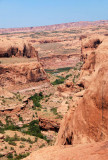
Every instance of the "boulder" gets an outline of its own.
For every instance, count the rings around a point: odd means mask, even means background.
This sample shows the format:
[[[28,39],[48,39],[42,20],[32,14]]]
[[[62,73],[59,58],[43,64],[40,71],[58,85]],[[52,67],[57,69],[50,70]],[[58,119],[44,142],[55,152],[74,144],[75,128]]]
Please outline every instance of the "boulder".
[[[52,120],[44,118],[39,118],[39,125],[42,130],[52,130],[58,132],[58,131],[60,127],[60,123],[55,120]]]

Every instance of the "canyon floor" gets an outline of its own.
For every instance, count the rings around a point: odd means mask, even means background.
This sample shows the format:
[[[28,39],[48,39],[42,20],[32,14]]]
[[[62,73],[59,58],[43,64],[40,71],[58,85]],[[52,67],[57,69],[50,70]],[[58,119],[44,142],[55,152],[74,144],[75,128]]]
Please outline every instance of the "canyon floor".
[[[28,160],[54,160],[58,160],[62,159],[67,160],[92,160],[90,159],[99,160],[106,160],[108,157],[108,114],[108,103],[107,84],[108,58],[107,54],[108,50],[107,46],[108,42],[108,23],[106,22],[105,24],[101,23],[97,25],[75,26],[64,28],[66,29],[60,28],[58,30],[30,31],[6,32],[0,34],[0,160],[19,160],[24,158]],[[101,94],[98,90],[102,83],[104,86],[104,94]],[[104,83],[100,81],[104,79]]]

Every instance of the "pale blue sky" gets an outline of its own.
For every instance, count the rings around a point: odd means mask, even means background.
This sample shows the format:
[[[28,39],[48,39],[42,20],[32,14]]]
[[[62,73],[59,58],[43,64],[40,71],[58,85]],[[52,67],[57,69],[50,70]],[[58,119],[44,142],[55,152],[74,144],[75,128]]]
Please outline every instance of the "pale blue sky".
[[[38,26],[55,24],[71,22],[82,21],[87,21],[104,20],[108,20],[108,0],[0,0],[0,28],[4,28],[21,27],[25,27]]]

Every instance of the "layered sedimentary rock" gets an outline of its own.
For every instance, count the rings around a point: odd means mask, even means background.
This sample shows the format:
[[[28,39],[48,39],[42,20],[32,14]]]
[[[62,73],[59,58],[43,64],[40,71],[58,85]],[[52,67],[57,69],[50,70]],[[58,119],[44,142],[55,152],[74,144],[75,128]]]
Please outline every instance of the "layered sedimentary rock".
[[[75,110],[74,112],[72,108],[71,108],[66,115],[63,120],[61,125],[60,130],[58,135],[57,144],[74,144],[81,143],[104,140],[108,138],[108,92],[107,94],[108,86],[108,44],[108,39],[104,37],[104,39],[100,45],[94,49],[94,53],[91,49],[91,44],[90,46],[89,44],[87,50],[84,50],[84,55],[87,54],[87,58],[84,60],[85,62],[83,66],[79,83],[80,87],[82,85],[85,89],[85,91],[82,98],[79,100],[78,105]],[[88,43],[90,42],[91,43],[91,39]]]
[[[99,44],[93,51],[91,48],[87,48],[86,53],[84,51],[84,55],[88,54],[87,55],[87,56],[84,60],[84,64],[82,68],[80,79],[78,83],[76,84],[85,89],[83,90],[78,103],[74,108],[72,106],[66,114],[60,126],[58,137],[56,142],[56,146],[54,146],[42,149],[32,153],[29,157],[25,158],[25,160],[40,160],[38,159],[45,160],[62,160],[60,159],[66,160],[70,160],[74,159],[81,160],[89,160],[93,159],[98,160],[106,160],[108,156],[108,100],[108,92],[107,94],[108,86],[108,49],[107,45],[108,43],[108,39],[106,38],[101,42],[103,43]],[[74,95],[76,96],[80,95],[80,92]],[[88,143],[91,142],[90,144],[85,144],[86,143]],[[84,144],[80,144],[80,146],[79,143],[84,143]],[[66,146],[61,146],[61,145],[65,145]]]
[[[44,57],[40,58],[40,60],[45,69],[54,69],[61,68],[70,67],[74,67],[80,60],[80,55],[78,54],[73,54],[69,55],[53,55],[48,57]]]
[[[0,42],[0,57],[14,57],[12,56],[19,57],[24,57],[31,58],[36,57],[38,56],[38,52],[36,51],[34,47],[25,41],[24,41],[20,39],[15,40],[13,39],[8,40],[6,39],[1,39]]]
[[[0,86],[6,86],[18,84],[23,84],[31,82],[36,82],[41,81],[47,79],[47,78],[46,74],[44,70],[39,62],[32,62],[30,63],[22,63],[14,64],[4,65],[0,65]]]
[[[14,63],[11,63],[10,65],[11,60],[10,63],[8,59],[9,64],[5,64],[0,64],[0,86],[4,87],[14,85],[18,85],[27,84],[31,82],[36,82],[41,81],[47,79],[46,73],[45,72],[40,62],[38,57],[38,53],[35,49],[35,48],[31,46],[31,45],[26,42],[28,41],[24,41],[20,39],[14,39],[12,38],[9,40],[5,38],[2,38],[0,41],[0,57],[22,57],[32,58],[35,57],[35,61],[33,62],[24,62],[24,59],[22,63],[15,62],[14,61],[14,58],[12,60]]]

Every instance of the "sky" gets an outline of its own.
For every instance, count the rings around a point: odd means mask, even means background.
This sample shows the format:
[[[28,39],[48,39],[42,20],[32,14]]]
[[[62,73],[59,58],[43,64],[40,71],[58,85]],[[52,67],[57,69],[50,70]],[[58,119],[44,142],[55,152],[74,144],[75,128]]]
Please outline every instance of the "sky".
[[[83,21],[89,21],[104,20],[108,20],[108,0],[0,0],[0,28],[7,28],[26,27],[39,26],[56,24],[72,22]]]

